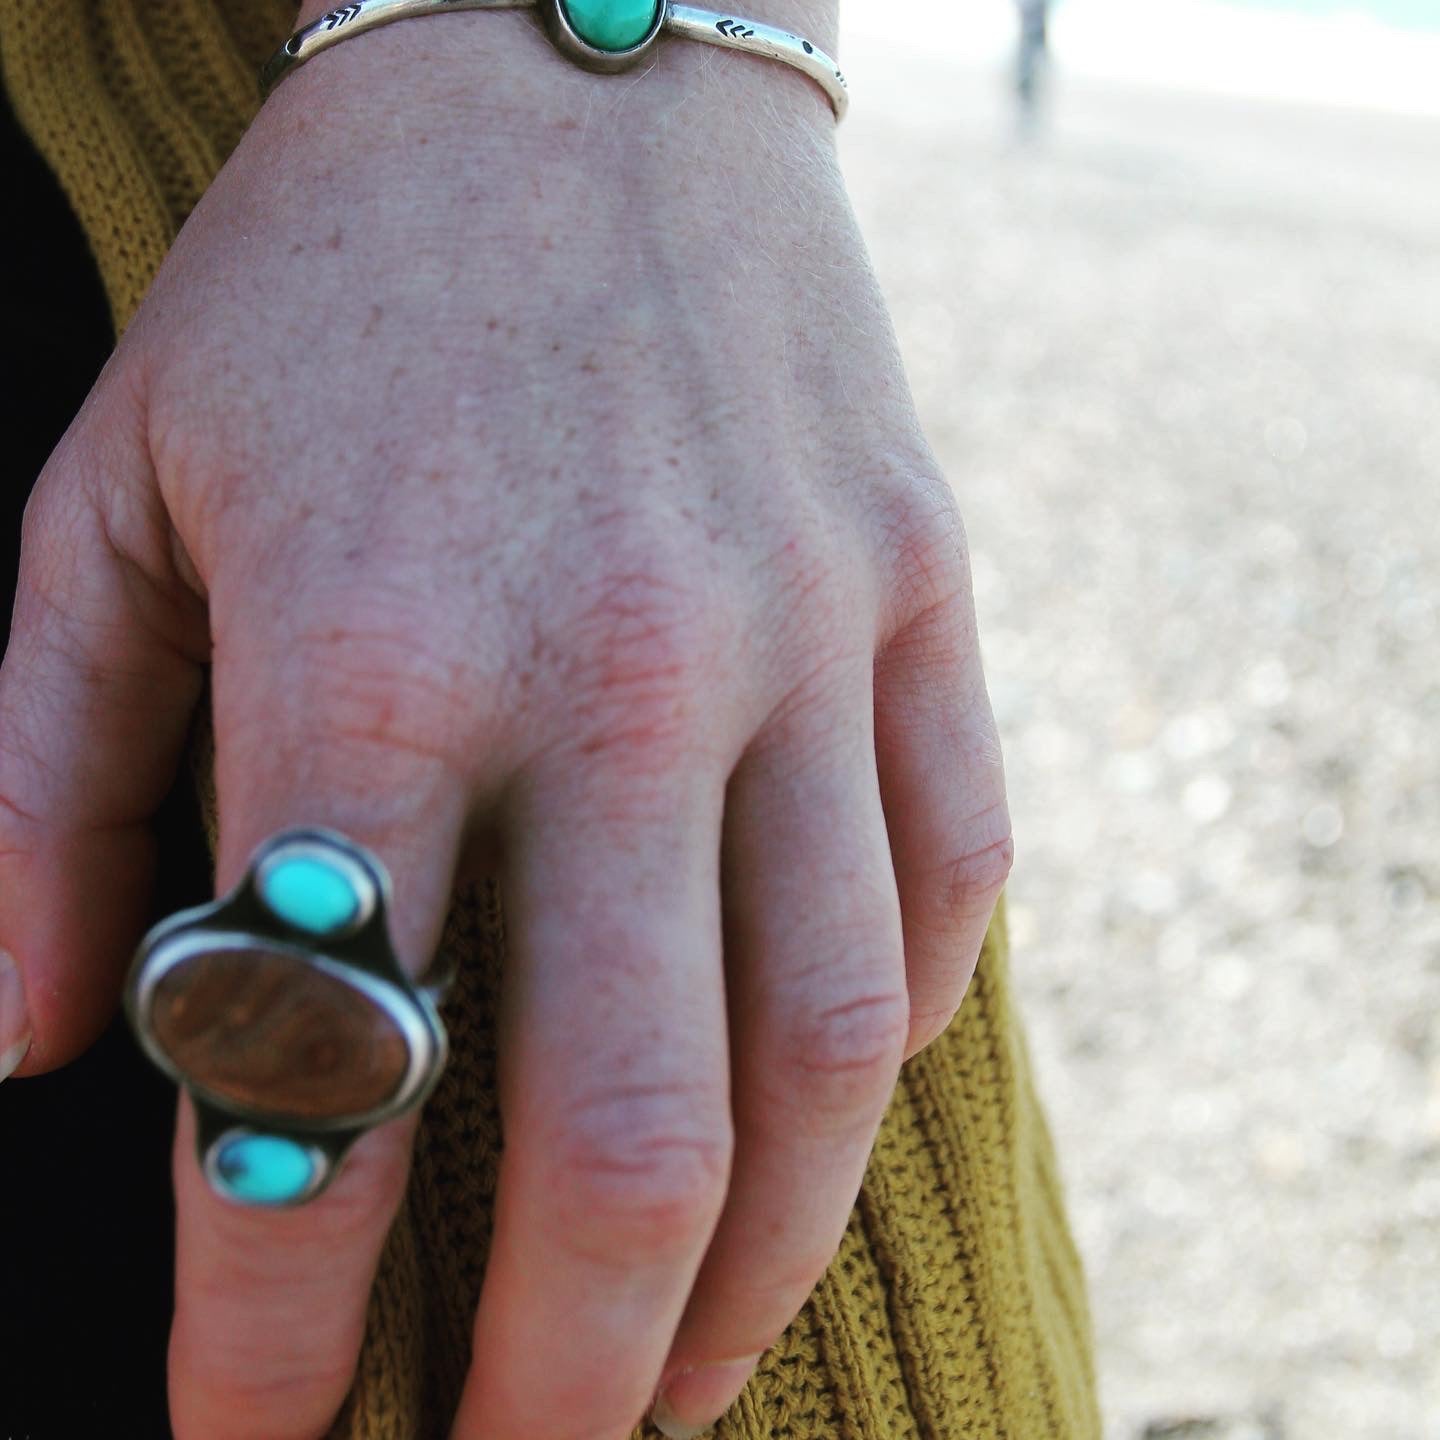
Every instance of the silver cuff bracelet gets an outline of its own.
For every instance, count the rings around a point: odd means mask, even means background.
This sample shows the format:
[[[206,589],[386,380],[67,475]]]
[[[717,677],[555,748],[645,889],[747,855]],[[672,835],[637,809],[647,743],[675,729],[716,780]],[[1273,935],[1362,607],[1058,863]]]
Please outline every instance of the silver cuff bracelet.
[[[608,74],[627,70],[644,61],[663,35],[672,35],[780,61],[811,77],[825,92],[839,121],[849,105],[846,81],[833,59],[804,37],[755,21],[665,0],[349,0],[293,34],[260,71],[262,100],[293,69],[341,40],[395,20],[448,11],[539,7],[546,29],[558,49],[579,66]]]

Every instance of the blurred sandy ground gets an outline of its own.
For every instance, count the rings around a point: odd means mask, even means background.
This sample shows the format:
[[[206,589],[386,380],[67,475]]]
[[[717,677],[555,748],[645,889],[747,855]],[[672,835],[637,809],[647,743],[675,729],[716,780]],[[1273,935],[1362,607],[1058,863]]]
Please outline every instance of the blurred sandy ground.
[[[997,71],[959,66],[941,45],[885,46],[876,27],[895,7],[850,0],[845,58],[858,98],[842,149],[930,436],[957,489],[970,532],[984,660],[1006,751],[1018,854],[1009,894],[1016,971],[1093,1291],[1108,1436],[1123,1440],[1436,1440],[1440,1435],[1440,418],[1440,120],[1208,96],[1058,76],[1049,134],[1016,144]]]

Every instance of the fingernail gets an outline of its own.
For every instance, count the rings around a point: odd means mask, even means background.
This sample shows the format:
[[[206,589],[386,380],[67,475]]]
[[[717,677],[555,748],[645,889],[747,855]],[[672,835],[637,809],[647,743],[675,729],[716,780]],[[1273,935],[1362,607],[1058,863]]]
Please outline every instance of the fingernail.
[[[657,1396],[651,1412],[652,1423],[670,1440],[694,1440],[708,1431],[725,1413],[739,1396],[758,1365],[762,1355],[758,1354],[742,1361],[705,1364],[680,1373]]]
[[[0,1081],[6,1079],[19,1065],[30,1048],[31,1034],[20,973],[14,959],[6,952],[0,949]]]

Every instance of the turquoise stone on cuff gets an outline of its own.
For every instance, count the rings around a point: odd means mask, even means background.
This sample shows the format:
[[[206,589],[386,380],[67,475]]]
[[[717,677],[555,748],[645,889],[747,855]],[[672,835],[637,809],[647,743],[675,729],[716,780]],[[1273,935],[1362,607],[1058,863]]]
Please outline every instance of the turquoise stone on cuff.
[[[653,28],[661,0],[562,0],[563,9],[571,26],[580,38],[597,49],[617,52],[630,49],[641,43]]]
[[[316,856],[306,854],[280,860],[264,868],[261,879],[261,892],[266,905],[278,917],[294,927],[319,936],[331,935],[346,928],[356,919],[361,903],[350,875],[344,870]]]
[[[213,1165],[214,1174],[228,1197],[248,1204],[265,1205],[283,1205],[301,1198],[315,1182],[317,1166],[310,1148],[293,1140],[266,1134],[237,1135],[221,1143]]]

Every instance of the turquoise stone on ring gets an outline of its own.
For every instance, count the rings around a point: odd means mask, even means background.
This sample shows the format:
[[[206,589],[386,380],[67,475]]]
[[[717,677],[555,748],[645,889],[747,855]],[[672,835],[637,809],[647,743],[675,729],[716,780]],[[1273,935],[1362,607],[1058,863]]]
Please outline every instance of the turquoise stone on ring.
[[[257,1205],[281,1205],[293,1202],[305,1195],[316,1179],[316,1164],[309,1147],[281,1136],[252,1133],[236,1135],[222,1142],[214,1160],[214,1173],[228,1195],[241,1202]]]
[[[356,894],[353,881],[344,869],[310,853],[281,859],[265,868],[261,882],[263,899],[273,913],[292,926],[317,936],[332,935],[353,923],[361,905],[361,897]]]
[[[600,50],[619,52],[630,49],[641,43],[653,28],[661,0],[562,0],[565,15],[576,34],[588,44]]]

